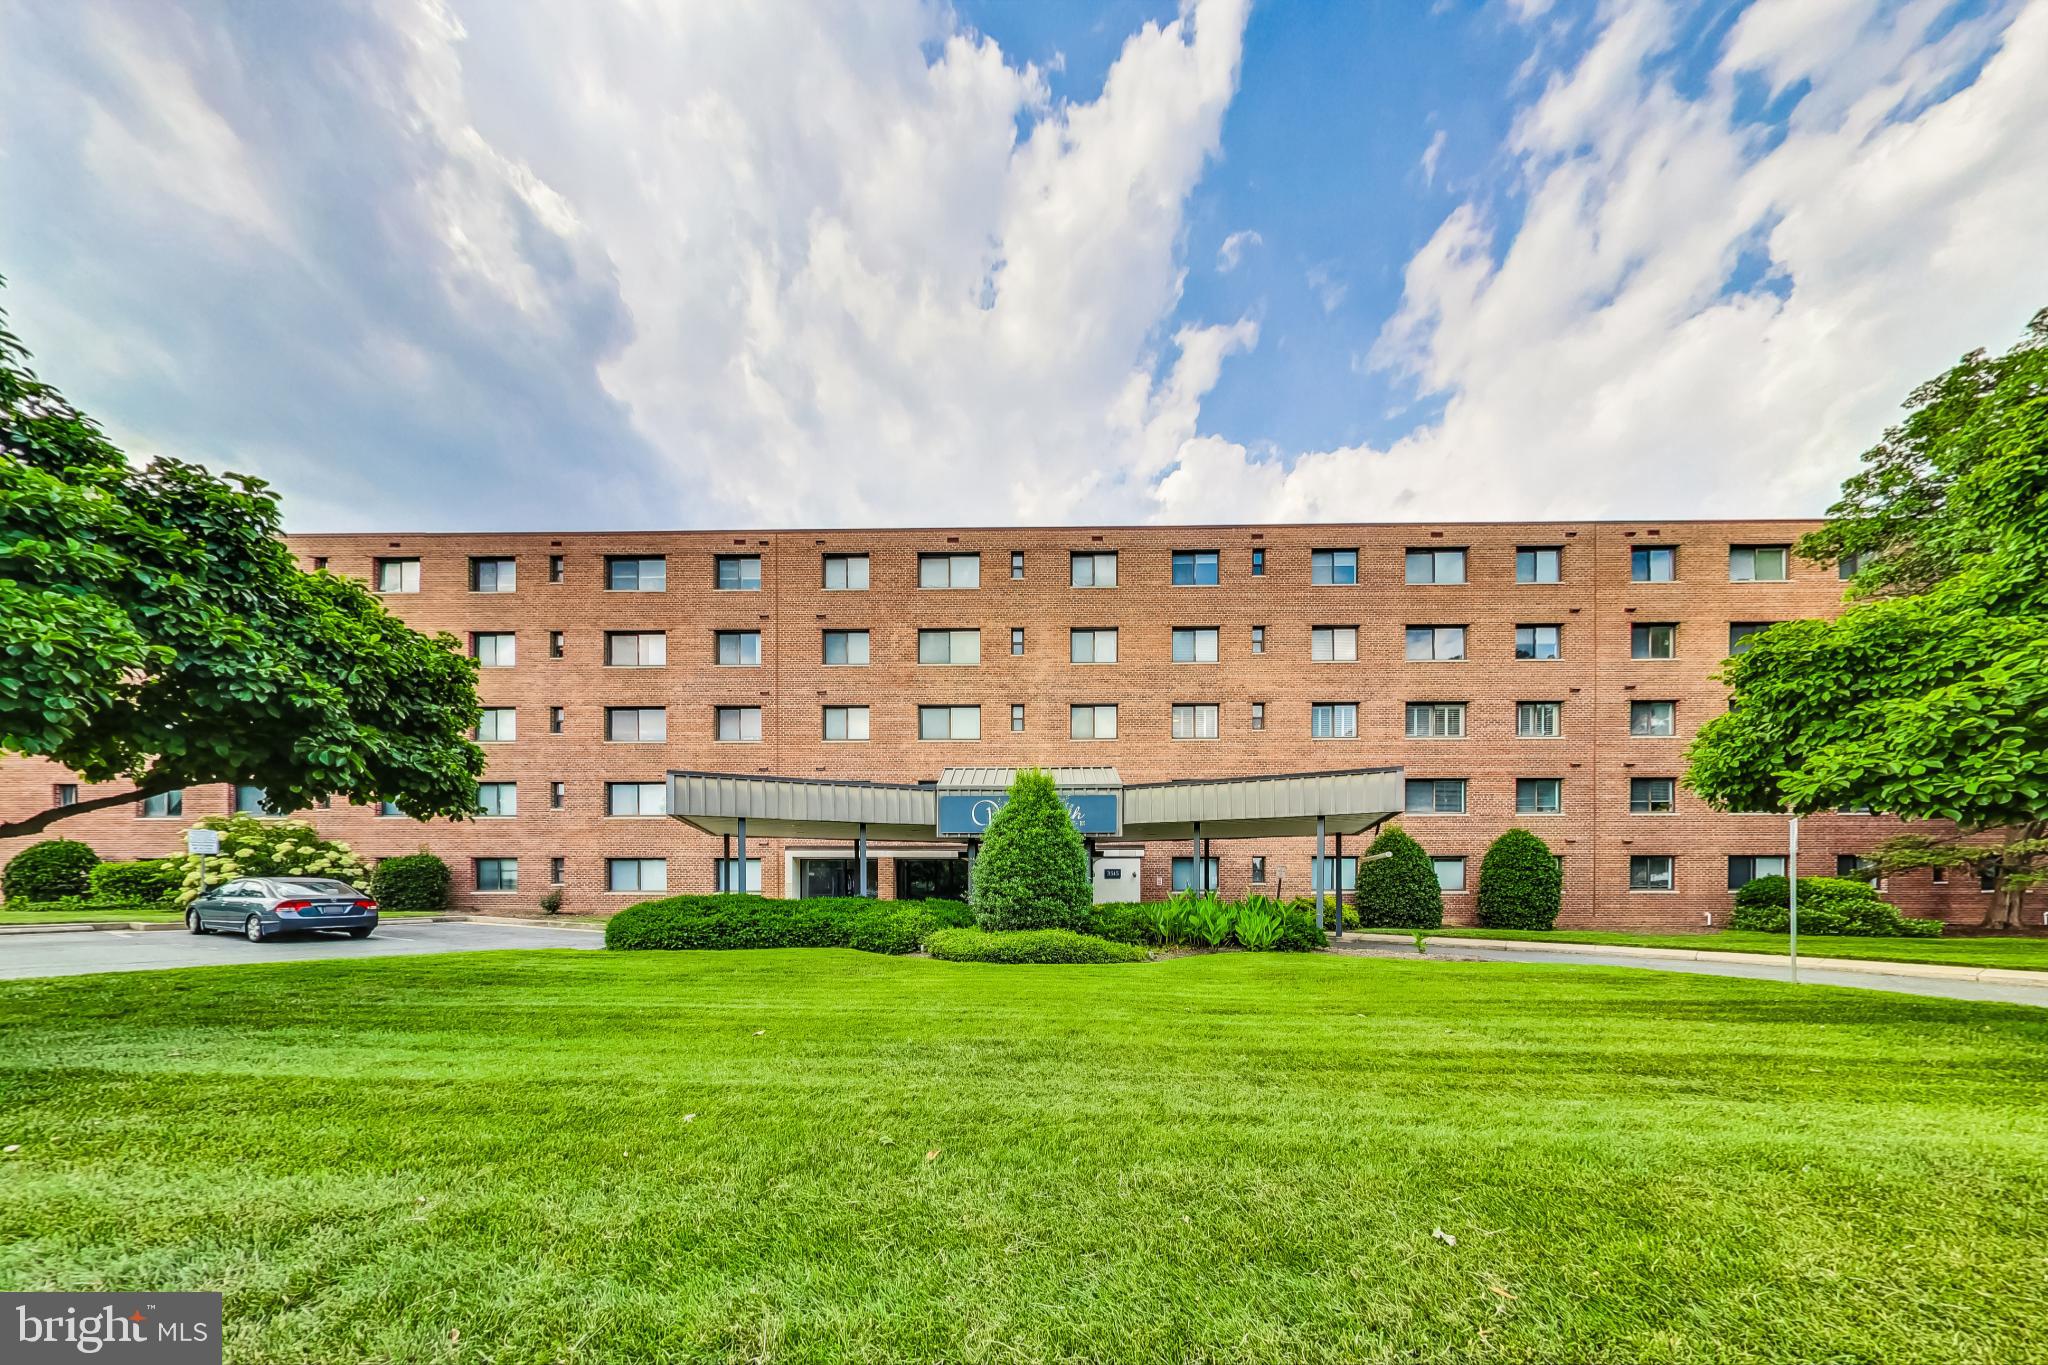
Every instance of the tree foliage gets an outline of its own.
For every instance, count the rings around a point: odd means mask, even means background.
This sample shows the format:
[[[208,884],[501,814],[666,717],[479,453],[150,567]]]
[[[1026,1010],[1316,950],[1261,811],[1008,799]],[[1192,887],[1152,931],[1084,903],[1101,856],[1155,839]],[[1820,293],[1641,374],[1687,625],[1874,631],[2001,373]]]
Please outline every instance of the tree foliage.
[[[1690,751],[1689,784],[1720,809],[1810,812],[1858,805],[1910,819],[1951,820],[1961,831],[1957,839],[1922,838],[1902,866],[1928,866],[1926,846],[1946,844],[1956,861],[1996,862],[2000,891],[1985,923],[2017,928],[2024,889],[2042,877],[2041,847],[2048,830],[2048,312],[2042,313],[2018,347],[1994,359],[1977,352],[1912,396],[1912,415],[1871,451],[1823,530],[1801,542],[1806,554],[1872,554],[1853,587],[1858,598],[1838,620],[1786,622],[1762,632],[1724,668],[1734,708],[1704,725]]]
[[[1562,874],[1556,858],[1541,838],[1526,830],[1511,827],[1492,843],[1482,861],[1476,906],[1478,925],[1493,928],[1529,930],[1552,930],[1561,908]]]
[[[1049,773],[1031,768],[1016,773],[1007,800],[990,821],[974,866],[971,902],[978,922],[984,930],[1067,929],[1084,932],[1089,928],[1092,911],[1092,882],[1085,845]]]
[[[184,786],[214,782],[259,784],[275,810],[301,809],[324,797],[396,801],[417,817],[470,815],[484,758],[467,737],[479,718],[474,667],[450,635],[423,636],[386,612],[376,597],[352,579],[299,569],[281,539],[278,501],[262,481],[163,457],[135,466],[92,423],[28,370],[28,353],[0,317],[0,751],[53,758],[91,782],[130,779],[139,792],[91,798],[0,826],[0,837],[33,833],[62,818]]]
[[[363,863],[346,842],[323,839],[312,826],[300,821],[264,819],[249,815],[205,817],[194,827],[220,831],[220,853],[204,859],[204,882],[210,888],[239,877],[319,877],[339,880],[367,890],[367,872]],[[202,868],[200,855],[187,854],[171,859],[182,867],[182,886],[176,899],[187,904],[201,893]]]
[[[1353,911],[1357,928],[1433,928],[1442,926],[1442,890],[1430,858],[1419,843],[1396,826],[1380,832],[1359,862]],[[1392,855],[1383,859],[1372,857],[1382,853]]]

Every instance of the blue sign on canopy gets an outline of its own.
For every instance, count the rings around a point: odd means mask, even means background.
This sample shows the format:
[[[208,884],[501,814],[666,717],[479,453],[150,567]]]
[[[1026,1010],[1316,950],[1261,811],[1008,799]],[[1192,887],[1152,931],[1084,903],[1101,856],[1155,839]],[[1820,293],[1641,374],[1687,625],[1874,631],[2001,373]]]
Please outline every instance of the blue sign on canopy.
[[[996,811],[1008,803],[1009,797],[1005,791],[979,794],[943,794],[938,797],[937,835],[954,837],[976,837],[985,832]],[[1119,832],[1119,795],[1106,793],[1075,795],[1060,793],[1075,827],[1083,835],[1116,836]]]

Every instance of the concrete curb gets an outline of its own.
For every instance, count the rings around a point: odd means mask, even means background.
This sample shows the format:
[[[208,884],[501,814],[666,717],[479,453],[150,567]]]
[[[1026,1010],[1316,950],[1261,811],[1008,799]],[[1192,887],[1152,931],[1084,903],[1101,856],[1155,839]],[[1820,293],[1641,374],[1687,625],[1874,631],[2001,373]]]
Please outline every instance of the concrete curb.
[[[1450,952],[1461,946],[1503,950],[1598,956],[1643,960],[1684,960],[1739,965],[1786,962],[1786,957],[1770,954],[1615,945],[1460,937],[1430,939]],[[1877,975],[2048,987],[2048,971],[1817,957],[1801,954],[1800,965],[1806,969]],[[1413,946],[1412,935],[1357,933],[1356,939]]]

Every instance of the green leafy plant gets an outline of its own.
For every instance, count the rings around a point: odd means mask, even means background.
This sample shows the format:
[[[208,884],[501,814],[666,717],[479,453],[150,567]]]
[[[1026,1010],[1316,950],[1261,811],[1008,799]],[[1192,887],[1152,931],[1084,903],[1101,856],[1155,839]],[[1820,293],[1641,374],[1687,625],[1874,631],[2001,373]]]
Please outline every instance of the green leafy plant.
[[[52,901],[64,898],[82,898],[88,894],[90,874],[100,861],[89,845],[73,840],[54,839],[41,841],[25,848],[8,862],[0,879],[6,900]]]
[[[450,870],[443,859],[423,849],[417,853],[379,859],[371,875],[370,891],[383,909],[394,911],[439,911],[447,908],[451,879]]]
[[[1015,774],[1006,803],[991,818],[973,869],[971,900],[980,927],[993,931],[1040,928],[1087,929],[1093,909],[1093,887],[1085,845],[1049,772],[1028,768]]]
[[[1220,947],[1231,938],[1235,920],[1235,906],[1214,895],[1197,895],[1190,899],[1188,914],[1192,937],[1207,947]]]
[[[564,898],[562,889],[558,887],[551,889],[540,898],[539,907],[544,915],[555,916],[561,913]]]
[[[1152,917],[1146,905],[1138,902],[1097,903],[1093,908],[1088,932],[1095,936],[1119,942],[1145,944],[1159,941],[1152,935]]]
[[[1442,893],[1434,868],[1422,846],[1396,826],[1383,831],[1367,850],[1368,855],[1391,854],[1384,858],[1366,857],[1359,860],[1353,912],[1354,922],[1359,928],[1434,928],[1442,926]]]
[[[1936,937],[1942,932],[1942,921],[1902,916],[1892,904],[1880,900],[1873,886],[1860,880],[1828,877],[1803,877],[1799,879],[1799,928],[1801,935],[1872,937]],[[1789,888],[1784,877],[1758,878],[1740,890],[1730,927],[1739,931],[1786,933],[1790,927]],[[1755,897],[1745,902],[1741,893],[1760,882],[1775,883],[1779,894],[1774,902]]]
[[[1426,930],[1418,928],[1412,931],[1413,942],[1418,955],[1426,955],[1428,936]]]
[[[929,935],[926,946],[931,957],[945,961],[1020,965],[1031,964],[1106,964],[1144,962],[1149,957],[1144,948],[1060,929],[990,932],[975,928],[942,929]]]
[[[1526,830],[1511,828],[1495,839],[1482,860],[1476,910],[1478,925],[1489,928],[1527,930],[1552,930],[1561,908],[1562,872],[1554,855],[1541,838]]]
[[[105,903],[151,906],[174,903],[183,885],[185,869],[181,860],[175,857],[121,862],[103,862],[94,867],[89,876],[90,895],[94,900]]]
[[[249,815],[205,817],[195,827],[219,831],[221,853],[205,859],[206,884],[215,885],[237,877],[306,876],[332,878],[363,888],[368,879],[364,865],[345,842],[322,839],[310,825],[299,821],[257,818]],[[173,860],[184,870],[178,900],[182,905],[197,897],[201,889],[201,858],[187,853]]]
[[[1269,951],[1278,943],[1284,930],[1286,911],[1277,901],[1263,895],[1252,895],[1245,900],[1236,912],[1234,932],[1240,946],[1251,951]]]

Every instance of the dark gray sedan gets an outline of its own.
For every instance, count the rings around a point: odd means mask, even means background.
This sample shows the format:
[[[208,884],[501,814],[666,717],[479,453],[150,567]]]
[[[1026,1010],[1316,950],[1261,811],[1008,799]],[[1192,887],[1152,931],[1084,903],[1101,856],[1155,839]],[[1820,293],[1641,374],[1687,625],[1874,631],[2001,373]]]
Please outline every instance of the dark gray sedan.
[[[345,883],[323,877],[241,878],[211,889],[193,901],[186,910],[186,926],[195,935],[219,931],[239,932],[253,943],[281,933],[316,931],[345,931],[351,938],[366,938],[378,924],[378,906],[372,898]]]

